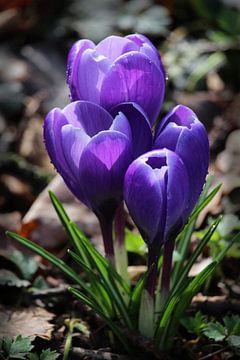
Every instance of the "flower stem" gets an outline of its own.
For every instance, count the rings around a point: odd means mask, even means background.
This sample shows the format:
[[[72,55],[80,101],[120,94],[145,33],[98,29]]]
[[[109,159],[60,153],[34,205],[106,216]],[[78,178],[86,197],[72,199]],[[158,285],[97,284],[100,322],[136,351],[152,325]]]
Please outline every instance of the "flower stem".
[[[148,246],[148,269],[149,273],[146,282],[145,287],[142,292],[141,299],[139,314],[139,331],[145,336],[149,338],[153,337],[155,329],[154,313],[155,303],[155,296],[156,282],[158,274],[158,260],[159,258],[161,245],[155,242]]]
[[[150,271],[147,279],[146,282],[145,288],[148,292],[153,299],[155,295],[156,281],[158,273],[158,262],[160,251],[160,246],[159,246],[155,244],[152,244],[148,246],[148,271]]]
[[[114,266],[115,266],[114,252],[113,241],[112,231],[113,229],[113,219],[110,219],[106,220],[106,219],[102,217],[103,218],[99,218],[99,221],[102,233],[103,241],[104,245],[105,255],[109,262]]]
[[[161,305],[164,305],[167,299],[169,293],[170,287],[171,272],[172,266],[172,261],[173,253],[175,242],[175,240],[170,240],[165,243],[164,247],[163,262],[162,270],[161,285]]]
[[[128,262],[127,253],[124,241],[125,229],[125,224],[124,213],[123,202],[122,202],[116,211],[114,227],[115,232],[114,247],[115,258],[116,268],[118,272],[127,283],[131,283],[129,282],[128,269]]]

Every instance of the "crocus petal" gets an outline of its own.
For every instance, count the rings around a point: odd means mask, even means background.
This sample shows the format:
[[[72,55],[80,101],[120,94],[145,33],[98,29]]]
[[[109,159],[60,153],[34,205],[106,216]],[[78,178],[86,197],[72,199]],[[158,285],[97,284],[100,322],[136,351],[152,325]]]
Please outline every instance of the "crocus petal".
[[[79,169],[79,165],[82,152],[84,148],[90,140],[90,137],[85,133],[83,129],[74,127],[73,126],[68,124],[68,125],[63,126],[61,130],[61,136],[62,148],[63,152],[66,162],[69,166],[69,168],[75,178],[78,176]]]
[[[113,130],[121,132],[122,134],[126,135],[130,142],[132,142],[132,132],[131,127],[127,118],[122,112],[118,112],[116,116],[115,116],[112,124],[109,130]]]
[[[125,37],[135,42],[139,47],[140,48],[139,51],[144,54],[156,64],[156,66],[160,68],[164,75],[165,75],[165,71],[160,57],[159,53],[156,48],[148,38],[141,34],[132,34]]]
[[[164,241],[168,241],[173,235],[174,239],[178,233],[186,222],[186,210],[188,207],[190,190],[189,187],[189,180],[187,171],[185,166],[183,162],[177,154],[169,150],[165,150],[168,170],[167,190],[167,203],[166,220],[164,234]]]
[[[110,216],[116,209],[122,196],[123,181],[124,175],[128,166],[132,159],[131,152],[131,145],[127,137],[119,132],[115,131],[104,131],[93,137],[84,150],[81,157],[79,169],[79,180],[90,203],[93,210],[96,214],[104,214],[106,216]]]
[[[96,51],[100,54],[104,55],[104,56],[112,61],[113,61],[123,54],[131,51],[135,51],[139,50],[139,46],[134,42],[131,41],[126,38],[125,38],[118,36],[109,36],[100,42],[96,47]]]
[[[124,198],[130,214],[140,231],[145,241],[149,244],[156,241],[160,244],[167,241],[178,234],[185,222],[184,213],[186,207],[189,199],[188,178],[187,171],[183,162],[177,154],[167,149],[161,149],[148,152],[137,159],[130,165],[125,176],[124,189]]]
[[[69,167],[65,160],[65,158],[62,150],[61,139],[61,130],[62,126],[68,124],[67,120],[59,108],[55,108],[47,114],[45,120],[43,129],[45,146],[48,152],[50,158],[57,170],[62,176],[68,176],[69,171]]]
[[[189,178],[190,195],[189,205],[186,211],[187,211],[188,215],[195,205],[198,198],[201,192],[207,173],[209,161],[209,145],[206,131],[202,123],[197,118],[192,110],[182,105],[179,105],[169,112],[160,124],[156,131],[156,135],[153,148],[160,148],[165,147],[176,152],[182,159],[186,167]]]
[[[65,107],[62,112],[70,124],[75,127],[79,127],[83,128],[87,135],[91,137],[95,135],[99,132],[103,130],[107,130],[111,126],[113,119],[109,113],[104,109],[98,105],[91,102],[85,101],[78,101],[70,104]]]
[[[160,181],[160,176],[159,172],[154,171],[151,166],[147,164],[149,153],[147,153],[135,160],[129,167],[126,173],[124,183],[124,198],[130,214],[135,223],[139,229],[145,241],[149,244],[153,242],[159,232],[159,228],[164,232],[164,226],[159,226],[160,221],[165,220],[165,209],[166,205],[164,192],[162,190],[165,179],[165,168]],[[159,238],[159,242],[163,240],[163,238]]]
[[[80,61],[81,57],[83,53],[86,49],[92,49],[96,46],[95,45],[92,41],[86,39],[82,39],[84,40],[77,41],[71,48],[68,55],[67,64],[67,83],[70,89],[71,95],[71,100],[78,100],[78,88],[77,90],[78,82],[78,65]]]
[[[152,137],[152,133],[151,126],[147,117],[147,116],[143,110],[137,103],[124,103],[120,104],[113,108],[110,112],[114,116],[120,112],[124,113],[127,118],[131,128],[132,137],[133,151],[133,158],[136,158],[142,154],[147,152],[151,150],[153,140]]]
[[[99,94],[104,76],[108,70],[111,64],[111,61],[102,55],[98,53],[95,49],[86,49],[74,64],[74,69],[77,69],[73,79],[74,83],[74,87],[77,92],[75,98],[72,93],[72,100],[88,100],[99,104],[100,95]]]
[[[135,102],[142,107],[145,112],[147,113],[150,123],[153,124],[158,114],[163,100],[165,89],[165,80],[162,72],[146,55],[136,52],[131,52],[131,53],[123,55],[114,62],[105,76],[102,83],[100,99],[101,105],[107,109],[111,109],[118,104],[124,102]]]

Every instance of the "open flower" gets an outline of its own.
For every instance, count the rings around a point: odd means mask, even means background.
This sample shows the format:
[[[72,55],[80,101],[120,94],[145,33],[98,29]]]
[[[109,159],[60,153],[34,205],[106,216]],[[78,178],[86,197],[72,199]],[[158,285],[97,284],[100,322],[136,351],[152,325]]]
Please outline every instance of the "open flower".
[[[110,36],[101,41],[97,46],[91,40],[81,40],[75,43],[71,49],[68,56],[67,75],[67,80],[70,90],[72,100],[86,100],[91,101],[100,105],[109,111],[115,106],[123,102],[135,102],[143,108],[149,118],[151,124],[153,124],[159,112],[163,99],[165,91],[165,72],[159,55],[157,50],[150,41],[145,36],[138,34],[133,34],[125,37]]]
[[[105,109],[96,104],[84,101],[78,101],[70,104],[62,110],[55,108],[47,115],[44,125],[44,134],[45,144],[50,157],[57,170],[62,176],[67,185],[77,198],[89,207],[97,216],[101,224],[112,221],[115,212],[123,196],[123,184],[124,176],[128,166],[135,157],[152,147],[152,138],[151,127],[143,112],[137,105],[129,103],[119,107],[114,119]],[[129,114],[129,119],[119,109]],[[141,138],[141,144],[137,139]]]
[[[153,148],[156,149],[167,148],[178,154],[185,164],[188,173],[189,181],[189,203],[186,210],[188,216],[191,211],[192,211],[201,192],[203,187],[208,170],[209,160],[209,143],[207,133],[203,124],[198,119],[195,113],[189,108],[182,105],[178,105],[171,110],[161,122],[157,128]]]
[[[186,210],[188,206],[190,191],[188,184],[188,176],[186,168],[183,162],[177,154],[167,149],[162,149],[149,152],[138,157],[129,167],[125,175],[124,188],[124,198],[130,214],[147,244],[150,245],[154,242],[158,242],[159,246],[177,234],[184,224],[186,220]]]

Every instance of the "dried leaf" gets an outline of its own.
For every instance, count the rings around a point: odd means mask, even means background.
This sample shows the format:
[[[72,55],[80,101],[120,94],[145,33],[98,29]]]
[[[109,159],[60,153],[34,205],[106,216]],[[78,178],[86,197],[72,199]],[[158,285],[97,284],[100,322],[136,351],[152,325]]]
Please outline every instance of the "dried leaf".
[[[27,338],[33,339],[38,336],[47,340],[50,340],[53,328],[53,324],[49,323],[53,319],[54,315],[43,308],[37,307],[31,307],[26,309],[24,308],[11,311],[1,308],[0,311],[0,322],[1,326],[0,333],[0,338],[3,338],[5,336],[14,337],[20,334],[24,337],[29,337]]]
[[[62,203],[70,218],[77,223],[82,230],[87,234],[97,239],[100,234],[100,230],[97,219],[93,213],[77,200],[67,188],[62,179],[58,174],[43,192],[38,197],[29,210],[23,219],[23,223],[22,227],[19,231],[20,235],[26,236],[27,232],[27,237],[44,247],[51,250],[58,249],[67,242],[67,237],[53,207],[49,197],[48,190],[51,189],[56,195]],[[96,245],[98,245],[100,241],[96,240]]]

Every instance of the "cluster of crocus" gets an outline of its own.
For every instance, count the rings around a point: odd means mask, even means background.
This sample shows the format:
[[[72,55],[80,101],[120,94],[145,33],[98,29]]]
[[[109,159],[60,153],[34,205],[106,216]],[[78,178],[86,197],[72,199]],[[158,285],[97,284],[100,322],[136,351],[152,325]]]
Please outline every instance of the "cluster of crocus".
[[[177,235],[183,227],[195,205],[202,189],[207,172],[209,159],[209,148],[207,134],[204,127],[192,110],[182,105],[176,107],[159,123],[153,135],[152,128],[160,111],[165,91],[165,72],[158,51],[144,35],[134,34],[124,37],[110,36],[96,45],[90,40],[80,40],[71,48],[68,59],[67,77],[72,103],[62,110],[54,109],[46,117],[44,128],[45,144],[51,160],[71,191],[96,214],[100,222],[103,234],[106,255],[111,259],[114,254],[112,239],[112,226],[116,210],[124,199],[131,215],[149,249],[149,267],[156,267],[151,272],[146,288],[153,297],[154,292],[158,258],[161,246],[165,246],[168,251],[168,264],[171,263],[172,244]],[[165,278],[165,292],[169,283]]]

